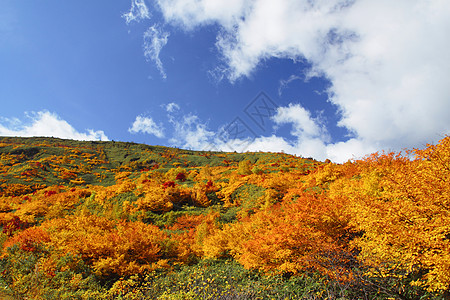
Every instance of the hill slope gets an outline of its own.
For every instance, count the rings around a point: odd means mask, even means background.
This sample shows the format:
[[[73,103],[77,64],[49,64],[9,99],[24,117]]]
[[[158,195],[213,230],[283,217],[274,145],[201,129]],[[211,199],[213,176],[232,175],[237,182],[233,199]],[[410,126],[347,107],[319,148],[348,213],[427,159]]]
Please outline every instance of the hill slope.
[[[248,160],[254,164],[263,159],[265,164],[269,161],[289,161],[285,167],[298,167],[291,162],[298,162],[305,165],[315,163],[311,160],[295,160],[293,156],[280,153],[230,153],[191,151],[159,146],[150,146],[141,144],[118,142],[99,142],[95,141],[89,142],[66,140],[54,138],[15,138],[5,137],[0,139],[0,148],[2,175],[1,182],[10,184],[39,185],[86,185],[90,184],[108,186],[114,184],[114,175],[119,171],[140,172],[158,169],[166,171],[171,168],[178,167],[193,169],[205,166],[215,167],[222,166],[236,166],[241,160]]]
[[[7,291],[18,298],[49,299],[59,298],[82,299],[190,299],[325,298],[405,298],[446,298],[450,284],[449,249],[450,218],[448,201],[450,194],[450,141],[447,137],[437,145],[405,154],[375,154],[365,159],[340,165],[320,162],[280,153],[238,153],[200,152],[122,142],[85,142],[47,138],[6,138],[0,138],[0,213],[2,257],[0,261],[1,283]]]

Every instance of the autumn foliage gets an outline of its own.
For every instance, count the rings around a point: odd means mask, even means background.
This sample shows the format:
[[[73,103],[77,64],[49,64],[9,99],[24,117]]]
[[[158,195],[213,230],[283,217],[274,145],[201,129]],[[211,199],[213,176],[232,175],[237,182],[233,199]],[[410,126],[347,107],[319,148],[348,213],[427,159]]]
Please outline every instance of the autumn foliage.
[[[1,242],[0,271],[11,292],[20,298],[30,294],[37,299],[44,299],[44,294],[60,297],[58,287],[76,299],[106,297],[115,298],[133,294],[136,299],[153,298],[157,289],[146,288],[146,284],[164,276],[172,276],[184,268],[196,268],[211,261],[224,266],[230,261],[255,274],[262,274],[268,278],[321,278],[323,287],[331,283],[340,288],[329,299],[341,297],[368,299],[377,298],[446,298],[450,290],[450,137],[445,137],[438,144],[397,153],[375,153],[364,158],[342,164],[324,163],[279,153],[203,153],[130,144],[117,145],[113,143],[102,145],[86,142],[71,146],[62,142],[57,144],[39,140],[31,145],[8,139],[1,143],[0,208]],[[183,287],[177,282],[178,294],[169,297],[187,299],[208,286],[211,293],[216,283],[208,281],[197,284],[203,288]],[[223,295],[232,289],[225,280],[221,286]]]

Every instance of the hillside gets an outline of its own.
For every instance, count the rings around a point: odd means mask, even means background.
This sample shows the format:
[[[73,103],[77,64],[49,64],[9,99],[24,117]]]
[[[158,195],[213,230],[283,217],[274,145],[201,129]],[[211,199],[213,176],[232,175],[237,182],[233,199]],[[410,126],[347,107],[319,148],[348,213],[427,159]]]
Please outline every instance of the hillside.
[[[283,299],[336,299],[340,298],[381,299],[443,299],[448,296],[450,281],[450,217],[449,213],[450,175],[450,138],[446,137],[437,145],[401,154],[393,153],[374,154],[364,159],[343,164],[325,163],[281,153],[232,153],[191,151],[165,147],[119,142],[86,142],[48,138],[18,138],[2,137],[0,141],[0,212],[1,238],[0,283],[7,293],[17,298],[44,299]]]

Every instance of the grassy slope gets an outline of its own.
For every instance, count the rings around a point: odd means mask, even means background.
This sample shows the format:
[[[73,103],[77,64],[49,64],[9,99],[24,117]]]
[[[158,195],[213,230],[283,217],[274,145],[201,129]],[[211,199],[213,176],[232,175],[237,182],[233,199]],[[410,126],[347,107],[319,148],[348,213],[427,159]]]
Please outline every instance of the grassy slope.
[[[247,160],[254,164],[260,159],[277,161],[293,157],[289,155],[280,153],[231,153],[192,151],[166,147],[123,142],[76,141],[42,137],[30,138],[2,137],[0,141],[0,153],[2,157],[0,164],[2,171],[0,175],[0,183],[49,186],[54,185],[99,185],[108,186],[114,184],[114,171],[129,171],[135,174],[157,168],[163,172],[175,167],[194,169],[206,166],[237,166],[240,161]],[[79,175],[74,178],[64,178],[64,172],[75,172]],[[303,163],[308,166],[314,162],[306,159]],[[73,182],[76,178],[83,179],[84,183]],[[25,174],[28,170],[30,175]]]

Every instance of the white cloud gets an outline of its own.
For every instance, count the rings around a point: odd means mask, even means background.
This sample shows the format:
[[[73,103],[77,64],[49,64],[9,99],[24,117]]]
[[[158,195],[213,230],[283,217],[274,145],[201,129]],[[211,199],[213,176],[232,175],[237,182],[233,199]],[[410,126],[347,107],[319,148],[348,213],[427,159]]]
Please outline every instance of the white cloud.
[[[287,88],[290,83],[296,80],[301,80],[302,78],[300,76],[296,75],[291,75],[288,79],[284,80],[282,78],[279,82],[278,95],[281,97],[283,90]]]
[[[131,2],[131,6],[130,10],[126,13],[125,12],[122,16],[126,21],[127,24],[130,24],[132,22],[139,22],[142,20],[146,19],[150,19],[150,13],[147,6],[146,5],[144,0],[132,0]]]
[[[330,82],[329,99],[343,115],[338,124],[354,134],[348,141],[328,145],[325,136],[308,137],[321,141],[325,148],[318,143],[309,151],[318,151],[317,156],[325,154],[342,160],[374,150],[387,149],[398,150],[403,147],[419,147],[428,142],[433,142],[444,134],[450,133],[450,57],[448,32],[450,32],[450,5],[445,0],[378,0],[320,0],[316,1],[302,0],[249,0],[245,1],[181,0],[157,1],[167,22],[187,30],[213,23],[220,25],[222,29],[218,34],[216,46],[222,54],[225,65],[217,67],[232,81],[244,76],[249,76],[262,61],[271,58],[305,60],[312,65],[309,76],[325,76]],[[303,131],[316,130],[313,125],[305,121]],[[307,146],[298,142],[294,147]],[[292,119],[294,134],[297,127]]]
[[[320,121],[311,117],[308,111],[299,105],[291,105],[287,107],[280,107],[273,119],[277,125],[287,124],[292,126],[293,141],[288,141],[284,138],[275,136],[253,138],[232,138],[225,134],[226,132],[225,127],[216,131],[209,130],[206,123],[202,123],[198,116],[192,114],[182,115],[168,115],[169,121],[173,126],[173,135],[169,141],[173,146],[198,150],[229,151],[263,151],[278,152],[282,151],[307,157],[311,156],[323,160],[327,158],[327,147],[323,141],[327,139],[327,133],[323,128]]]
[[[344,162],[350,159],[355,159],[360,158],[370,153],[374,153],[379,149],[371,143],[365,142],[359,139],[354,139],[354,138],[345,142],[341,142],[333,144],[326,145],[326,152],[325,157],[333,161],[338,162]]]
[[[287,107],[279,107],[276,114],[274,115],[273,119],[276,124],[283,124],[292,123],[292,130],[291,134],[299,138],[304,138],[319,137],[325,140],[326,134],[326,130],[320,126],[318,120],[313,120],[309,112],[299,104],[291,104]]]
[[[167,78],[164,68],[159,56],[162,48],[168,43],[169,32],[163,32],[157,25],[153,25],[146,30],[143,36],[143,49],[145,58],[149,61],[153,61],[160,73],[164,80]],[[145,3],[145,0],[132,0],[130,10],[121,16],[125,19],[127,25],[133,22],[139,22],[146,19],[150,19],[151,15],[147,6]]]
[[[201,25],[206,25],[217,22],[219,23],[227,29],[231,29],[239,20],[241,18],[245,16],[246,12],[250,9],[252,1],[244,0],[161,0],[157,0],[157,2],[162,11],[166,20],[174,23],[182,27],[187,30],[191,30]]]
[[[275,136],[273,135],[269,137],[260,137],[251,142],[248,146],[246,150],[254,152],[258,151],[271,152],[282,152],[294,154],[298,154],[294,144],[290,143],[281,137]]]
[[[167,138],[171,146],[187,149],[198,150],[203,150],[211,143],[216,135],[216,133],[207,129],[207,123],[202,123],[198,116],[191,113],[187,114],[182,113],[178,104],[172,102],[166,105],[161,105],[161,108],[167,112],[167,122],[173,127],[168,130],[169,136],[164,135],[165,130],[162,124],[156,124],[152,118],[147,117],[137,116],[131,128],[127,129],[131,133],[136,133],[140,132],[154,135],[160,138]]]
[[[32,122],[26,123],[16,118],[11,119],[3,118],[0,119],[0,135],[5,136],[20,136],[24,137],[41,136],[55,137],[67,139],[82,140],[99,140],[106,141],[109,139],[102,130],[95,131],[89,128],[86,133],[79,132],[75,129],[66,121],[61,119],[57,114],[46,111],[40,111],[27,114],[28,119]]]
[[[134,122],[133,121],[132,127],[127,130],[131,133],[138,133],[140,132],[154,135],[159,138],[163,138],[164,136],[164,129],[162,125],[163,124],[156,124],[153,120],[153,119],[149,117],[137,116]]]
[[[147,30],[144,34],[144,43],[143,47],[145,56],[148,61],[154,61],[163,79],[167,78],[164,68],[159,56],[162,48],[166,45],[168,41],[169,33],[163,31],[155,25],[153,25],[147,29]]]
[[[169,141],[175,146],[183,148],[187,148],[195,150],[201,150],[207,147],[211,140],[215,135],[215,133],[207,129],[207,125],[200,122],[199,118],[195,115],[190,114],[177,118],[169,115],[169,122],[174,126],[173,137]]]
[[[177,104],[173,102],[168,104],[165,107],[166,111],[170,113],[174,112],[180,109],[180,106]]]

